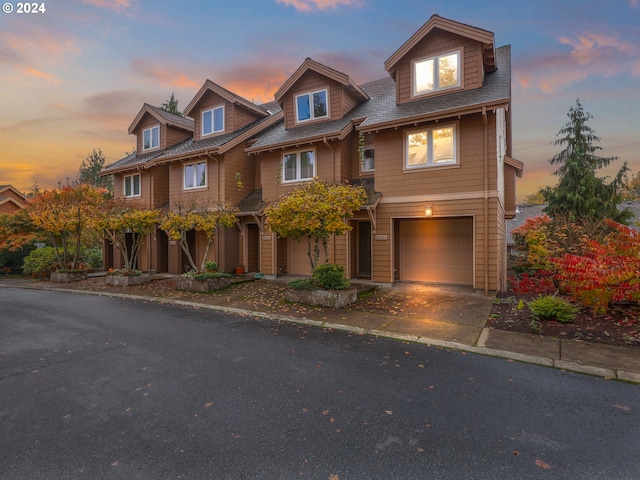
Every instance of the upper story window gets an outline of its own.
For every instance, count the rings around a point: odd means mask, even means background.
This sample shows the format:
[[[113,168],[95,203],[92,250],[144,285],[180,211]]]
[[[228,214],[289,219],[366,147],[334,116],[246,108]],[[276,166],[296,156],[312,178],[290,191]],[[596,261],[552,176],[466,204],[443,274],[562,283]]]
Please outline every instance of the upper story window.
[[[444,165],[451,165],[457,163],[457,151],[456,126],[454,124],[410,131],[406,135],[406,150],[405,165],[407,169],[411,169]]]
[[[150,128],[143,130],[143,151],[148,149],[159,148],[159,142],[160,126],[155,126]]]
[[[301,122],[328,117],[328,94],[326,89],[318,91],[307,93],[295,96],[296,114],[296,118],[297,122]]]
[[[207,162],[199,162],[197,163],[188,164],[184,166],[184,189],[190,189],[206,187],[207,185]]]
[[[207,110],[202,112],[202,134],[203,136],[224,131],[224,106],[222,106]]]
[[[140,178],[140,174],[133,174],[135,175],[125,176],[124,179],[124,193],[123,191],[125,197],[137,197],[141,195]]]
[[[283,161],[283,182],[291,182],[311,180],[315,177],[315,154],[314,150],[302,150],[300,151],[284,154]]]
[[[460,86],[460,52],[456,51],[413,62],[414,76],[414,95],[419,95]]]
[[[365,147],[362,153],[361,160],[361,172],[373,172],[375,169],[375,164],[374,147]]]

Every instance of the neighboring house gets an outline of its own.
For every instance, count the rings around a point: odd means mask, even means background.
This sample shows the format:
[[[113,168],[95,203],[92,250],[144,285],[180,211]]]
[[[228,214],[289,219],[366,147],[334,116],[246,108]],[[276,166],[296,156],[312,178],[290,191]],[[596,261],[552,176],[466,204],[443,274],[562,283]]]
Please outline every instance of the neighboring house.
[[[25,208],[28,199],[20,192],[10,185],[0,185],[0,214],[12,214],[20,209]]]
[[[330,240],[330,261],[344,265],[347,278],[364,277],[381,284],[408,281],[466,285],[486,292],[506,289],[506,221],[515,215],[515,178],[522,175],[523,164],[512,157],[510,46],[495,48],[493,33],[434,15],[385,62],[388,77],[359,86],[346,74],[307,58],[275,94],[272,104],[257,106],[207,80],[184,112],[194,119],[191,137],[180,142],[162,141],[162,126],[177,128],[166,115],[146,104],[129,131],[138,135],[138,153],[106,168],[103,174],[116,173],[116,193],[135,191],[126,184],[140,185],[139,195],[158,206],[187,201],[194,196],[214,203],[231,202],[239,206],[238,227],[221,232],[213,257],[220,263],[240,262],[267,276],[310,273],[306,241],[298,242],[278,238],[265,227],[264,207],[303,182],[316,178],[332,182],[349,181],[366,187],[370,199],[351,221],[353,231]],[[169,242],[167,269],[178,273],[182,264]],[[141,180],[157,174],[168,176],[168,188],[158,193],[159,182]],[[152,255],[145,268],[164,268],[164,262]],[[157,151],[140,149],[146,138],[150,139]],[[158,140],[149,131],[158,125]],[[238,176],[242,179],[243,191],[238,190]],[[137,183],[125,178],[137,175]]]

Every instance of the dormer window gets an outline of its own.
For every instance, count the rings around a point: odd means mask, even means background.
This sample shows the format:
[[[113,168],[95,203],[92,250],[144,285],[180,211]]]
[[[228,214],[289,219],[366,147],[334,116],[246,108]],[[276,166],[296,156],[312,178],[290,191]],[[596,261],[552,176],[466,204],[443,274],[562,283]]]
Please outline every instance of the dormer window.
[[[328,94],[326,89],[318,91],[303,94],[295,96],[296,114],[297,122],[303,122],[328,117]]]
[[[224,106],[220,106],[215,108],[208,110],[202,112],[202,136],[209,135],[215,133],[220,133],[224,131]]]
[[[150,128],[143,130],[143,151],[146,150],[157,148],[159,147],[159,136],[160,130],[159,126],[155,126]]]
[[[455,51],[413,62],[413,73],[414,83],[413,94],[416,96],[453,88],[460,86],[460,51]]]

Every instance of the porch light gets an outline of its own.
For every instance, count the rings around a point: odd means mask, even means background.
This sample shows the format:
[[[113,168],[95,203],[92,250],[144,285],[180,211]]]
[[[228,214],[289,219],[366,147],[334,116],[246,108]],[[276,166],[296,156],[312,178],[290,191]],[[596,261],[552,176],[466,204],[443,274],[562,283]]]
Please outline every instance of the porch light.
[[[430,217],[433,215],[432,205],[427,205],[425,209],[425,216]]]

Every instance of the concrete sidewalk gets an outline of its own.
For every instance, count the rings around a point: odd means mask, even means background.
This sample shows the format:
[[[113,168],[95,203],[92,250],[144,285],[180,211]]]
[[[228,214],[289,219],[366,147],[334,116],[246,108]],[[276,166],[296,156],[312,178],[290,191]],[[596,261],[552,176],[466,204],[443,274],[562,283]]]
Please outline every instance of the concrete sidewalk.
[[[288,278],[279,278],[278,281],[260,280],[242,283],[216,294],[200,294],[173,292],[160,295],[151,288],[137,287],[119,288],[97,289],[95,285],[53,284],[49,282],[21,282],[0,280],[0,287],[36,288],[133,298],[205,308],[327,328],[331,328],[500,357],[609,378],[640,383],[640,349],[624,348],[486,328],[486,323],[494,298],[485,296],[468,288],[399,283],[391,287],[379,287],[366,282],[354,283],[361,292],[369,292],[355,304],[339,310],[317,307],[283,307],[280,296]],[[251,299],[265,295],[265,290],[272,302],[256,302]]]

